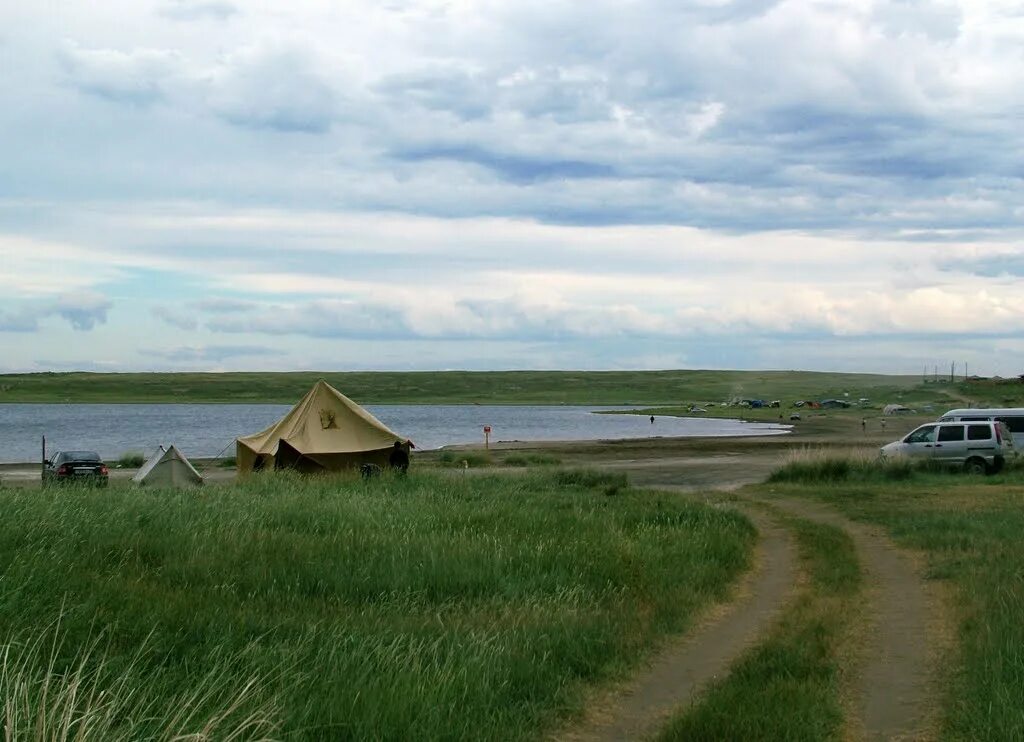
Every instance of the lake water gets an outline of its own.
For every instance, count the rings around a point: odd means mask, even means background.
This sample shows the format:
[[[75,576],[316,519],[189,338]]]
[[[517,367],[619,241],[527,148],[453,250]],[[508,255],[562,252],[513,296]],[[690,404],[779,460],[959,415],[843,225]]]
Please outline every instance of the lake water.
[[[97,450],[104,458],[115,458],[128,451],[151,452],[160,444],[175,443],[187,456],[208,457],[234,454],[233,439],[263,430],[288,412],[290,405],[189,404],[1,404],[0,409],[0,463],[39,461],[41,435],[47,435],[47,451],[79,449]],[[483,425],[492,426],[491,441],[536,441],[665,437],[711,437],[786,433],[789,426],[709,418],[658,417],[653,425],[647,417],[636,415],[599,415],[594,411],[629,409],[618,407],[543,406],[409,405],[366,405],[367,409],[391,429],[412,440],[420,450],[460,443],[483,443]]]

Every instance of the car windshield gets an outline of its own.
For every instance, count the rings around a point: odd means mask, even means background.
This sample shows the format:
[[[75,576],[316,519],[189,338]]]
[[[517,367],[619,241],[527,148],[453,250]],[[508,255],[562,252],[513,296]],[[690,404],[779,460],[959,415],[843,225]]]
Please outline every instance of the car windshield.
[[[935,438],[935,426],[926,426],[916,430],[905,438],[903,442],[910,443],[919,443],[934,442]]]
[[[88,451],[68,451],[63,453],[63,459],[73,461],[95,461],[97,462],[101,460],[99,456],[96,452]]]

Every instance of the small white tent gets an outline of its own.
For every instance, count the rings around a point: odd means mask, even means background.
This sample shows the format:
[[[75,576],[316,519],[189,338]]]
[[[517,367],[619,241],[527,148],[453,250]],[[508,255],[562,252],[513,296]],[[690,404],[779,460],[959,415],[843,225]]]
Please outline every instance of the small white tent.
[[[139,470],[133,478],[136,483],[142,485],[181,487],[197,486],[203,484],[203,478],[180,451],[172,444],[167,450],[162,445]]]
[[[904,405],[896,404],[887,404],[883,410],[883,414],[889,416],[912,412],[914,411]]]

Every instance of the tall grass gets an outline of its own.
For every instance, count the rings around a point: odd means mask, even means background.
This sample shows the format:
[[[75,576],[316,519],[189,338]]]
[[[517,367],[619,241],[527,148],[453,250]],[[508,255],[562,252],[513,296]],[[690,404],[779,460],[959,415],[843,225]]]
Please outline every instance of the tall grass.
[[[767,481],[771,483],[815,483],[820,484],[850,482],[900,482],[923,476],[958,476],[962,474],[961,470],[943,463],[925,459],[915,459],[903,457],[881,458],[875,449],[853,449],[840,452],[824,449],[804,448],[791,451],[782,465],[770,474]],[[1024,471],[1024,460],[1017,458],[1007,461],[1002,475],[1011,475]]]
[[[146,458],[144,454],[140,452],[126,452],[119,457],[116,464],[119,468],[139,468],[146,462]]]
[[[211,657],[204,672],[198,673],[192,686],[167,694],[146,674],[147,652],[144,644],[126,658],[108,655],[101,635],[73,648],[66,647],[66,637],[58,624],[14,632],[0,647],[0,724],[5,740],[109,740],[113,739],[218,740],[249,740],[270,738],[275,732],[276,707],[256,678],[236,677],[233,667]]]
[[[190,719],[216,719],[252,683],[231,719],[266,718],[285,737],[320,739],[517,739],[535,736],[580,703],[583,686],[622,673],[665,633],[681,630],[748,565],[754,531],[742,517],[686,502],[680,498],[622,491],[614,498],[604,496],[607,479],[562,484],[554,472],[505,477],[416,472],[405,478],[318,479],[267,473],[239,485],[188,492],[112,488],[101,494],[82,490],[13,491],[0,500],[0,636],[61,617],[61,638],[50,655],[26,650],[32,636],[12,639],[9,665],[38,689],[43,679],[117,696],[128,692],[118,679],[127,673],[132,688],[146,686],[151,730],[195,688],[214,687]],[[27,709],[50,706],[38,693]]]

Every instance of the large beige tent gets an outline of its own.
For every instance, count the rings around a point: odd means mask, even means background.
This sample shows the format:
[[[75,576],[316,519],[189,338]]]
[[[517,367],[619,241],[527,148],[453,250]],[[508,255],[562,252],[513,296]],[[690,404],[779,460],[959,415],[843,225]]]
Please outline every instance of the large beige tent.
[[[237,439],[237,464],[239,473],[275,468],[286,468],[306,472],[330,471],[357,467],[366,462],[386,466],[395,442],[404,442],[403,438],[389,429],[367,411],[321,379],[298,404],[280,420],[262,432]]]
[[[141,485],[180,487],[196,486],[203,484],[203,478],[180,451],[173,444],[166,450],[162,445],[139,470],[132,480]]]

